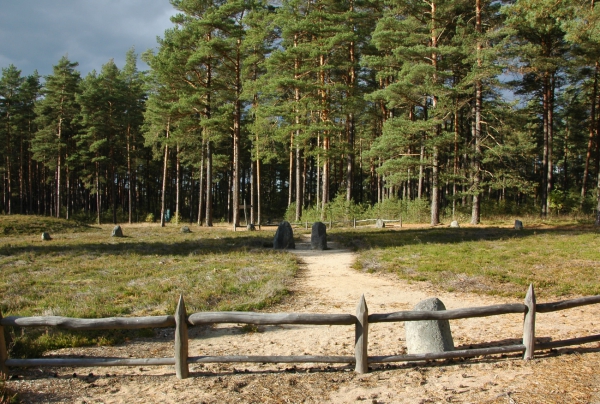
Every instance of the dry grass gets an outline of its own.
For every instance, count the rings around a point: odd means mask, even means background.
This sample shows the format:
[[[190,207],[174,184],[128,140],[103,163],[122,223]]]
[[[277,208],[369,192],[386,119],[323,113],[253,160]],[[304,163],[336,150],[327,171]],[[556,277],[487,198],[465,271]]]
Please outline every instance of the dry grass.
[[[561,225],[541,224],[536,226],[530,225],[524,230],[517,231],[508,227],[463,227],[459,229],[441,228],[399,229],[337,230],[334,236],[358,250],[360,254],[355,267],[360,270],[392,272],[405,279],[431,282],[449,291],[467,291],[480,293],[523,297],[530,282],[534,284],[539,295],[550,297],[600,294],[600,281],[597,276],[600,266],[600,232],[592,225]]]
[[[261,247],[272,239],[274,231],[252,232],[232,232],[228,229],[191,226],[192,233],[186,234],[180,232],[180,226],[172,225],[162,228],[158,225],[122,225],[125,237],[119,238],[110,237],[112,225],[68,228],[70,222],[64,221],[60,227],[64,232],[51,233],[52,240],[44,242],[39,238],[40,227],[33,226],[35,234],[20,234],[0,238],[0,287],[3,292],[0,298],[0,308],[4,316],[54,315],[84,318],[94,318],[116,316],[137,316],[173,314],[179,294],[184,295],[188,312],[212,310],[249,310],[261,308],[276,302],[287,293],[287,286],[298,269],[295,256]],[[63,333],[34,335],[30,341],[14,332],[11,339],[21,341],[25,346],[13,345],[13,355],[24,356],[28,351],[34,356],[47,349],[91,343],[97,344],[110,343],[128,336],[120,334],[106,337],[106,333]],[[21,221],[30,223],[37,218],[21,217]],[[18,228],[27,228],[26,223]]]

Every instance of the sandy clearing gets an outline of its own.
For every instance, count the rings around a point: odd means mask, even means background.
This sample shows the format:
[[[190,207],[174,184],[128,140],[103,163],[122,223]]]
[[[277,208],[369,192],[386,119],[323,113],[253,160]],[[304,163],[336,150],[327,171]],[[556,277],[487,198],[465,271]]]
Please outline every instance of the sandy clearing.
[[[369,374],[356,375],[351,366],[312,364],[299,365],[235,364],[192,365],[190,379],[176,380],[173,369],[167,367],[56,369],[33,369],[17,372],[21,376],[7,383],[27,402],[129,403],[297,402],[372,403],[483,402],[505,403],[546,402],[599,402],[597,368],[600,363],[599,344],[591,344],[580,353],[544,356],[527,363],[515,355],[458,361],[377,366]],[[296,282],[292,285],[290,298],[271,310],[281,312],[354,313],[359,297],[364,294],[370,313],[383,313],[410,309],[420,300],[435,296],[440,298],[448,309],[515,302],[511,300],[470,294],[441,292],[426,283],[408,283],[390,275],[365,273],[351,269],[356,254],[333,243],[327,251],[311,251],[305,237],[295,252],[303,264]],[[191,329],[190,355],[353,355],[354,328],[349,326],[260,326],[256,332],[247,332],[238,325],[221,325],[210,328]],[[451,324],[455,346],[466,347],[494,342],[498,344],[519,342],[522,331],[522,315],[506,315],[486,318],[453,320]],[[539,315],[536,333],[539,337],[565,338],[600,333],[600,307],[591,307]],[[157,338],[135,341],[121,346],[59,350],[50,355],[161,357],[172,356],[172,330],[164,330]],[[405,351],[403,323],[382,323],[371,325],[369,332],[369,355],[401,354]]]

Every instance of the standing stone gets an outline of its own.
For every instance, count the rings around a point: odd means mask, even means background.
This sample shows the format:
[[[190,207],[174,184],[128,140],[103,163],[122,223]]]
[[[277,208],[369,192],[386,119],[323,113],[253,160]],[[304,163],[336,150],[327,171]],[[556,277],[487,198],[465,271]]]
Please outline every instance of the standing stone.
[[[295,245],[293,237],[293,231],[291,226],[289,222],[283,221],[279,225],[274,238],[273,245],[273,249],[295,249]]]
[[[183,233],[191,233],[191,231],[189,227],[187,226],[182,226],[180,232]]]
[[[254,224],[250,223],[245,227],[247,227],[247,231],[255,231],[256,229]]]
[[[406,339],[408,354],[431,353],[445,352],[454,350],[454,345],[449,322],[448,320],[426,320],[424,321],[409,321],[405,322]],[[413,311],[441,311],[446,309],[442,301],[437,298],[429,298],[416,304]]]
[[[43,241],[47,241],[51,240],[51,238],[49,234],[50,233],[44,232],[43,232],[41,236],[41,240]]]
[[[376,224],[376,228],[385,228],[385,222],[381,219],[377,219]]]
[[[458,228],[460,227],[458,222],[455,220],[456,221],[452,221],[450,225],[451,228]]]
[[[311,236],[311,249],[316,250],[326,250],[327,246],[326,225],[321,222],[316,222],[312,225]]]
[[[518,220],[515,220],[515,222],[514,229],[519,230],[523,230],[523,225],[522,221]]]
[[[112,231],[111,237],[123,237],[123,235],[122,228],[118,225],[114,227]]]

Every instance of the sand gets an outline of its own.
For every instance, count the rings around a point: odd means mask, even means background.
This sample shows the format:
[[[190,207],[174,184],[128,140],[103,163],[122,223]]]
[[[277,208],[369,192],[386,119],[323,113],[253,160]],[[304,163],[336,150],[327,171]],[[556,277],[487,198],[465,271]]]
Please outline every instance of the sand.
[[[352,403],[356,402],[387,403],[487,402],[492,403],[600,403],[600,380],[597,370],[600,363],[600,344],[594,343],[580,347],[541,352],[533,361],[523,361],[520,354],[473,358],[473,359],[373,365],[369,373],[360,375],[353,372],[353,365],[301,364],[222,364],[190,365],[190,378],[178,381],[171,367],[14,369],[14,374],[6,384],[26,402],[123,403],[218,403],[222,402],[269,403]],[[312,251],[305,237],[295,251],[302,264],[298,277],[290,287],[290,297],[269,310],[274,312],[355,313],[358,301],[364,294],[370,314],[409,310],[419,301],[431,297],[439,297],[449,309],[519,302],[515,300],[456,292],[443,292],[424,282],[409,283],[389,274],[365,273],[351,268],[357,254],[331,243],[328,251]],[[260,326],[253,329],[236,324],[190,328],[190,356],[211,355],[354,355],[354,326]],[[523,316],[517,314],[450,321],[456,349],[521,343]],[[600,306],[588,306],[555,313],[538,314],[536,328],[538,340],[548,341],[600,333]],[[134,357],[168,357],[173,355],[173,330],[160,330],[156,338],[136,340],[119,346],[66,349],[50,352],[48,356],[72,355]],[[369,325],[369,355],[391,355],[406,353],[403,323],[378,323]]]

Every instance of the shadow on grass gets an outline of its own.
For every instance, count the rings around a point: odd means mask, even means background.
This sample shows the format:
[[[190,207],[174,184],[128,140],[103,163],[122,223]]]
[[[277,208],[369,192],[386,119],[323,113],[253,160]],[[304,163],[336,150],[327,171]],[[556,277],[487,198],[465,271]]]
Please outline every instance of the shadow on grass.
[[[557,226],[553,228],[534,228],[519,230],[496,227],[468,228],[441,228],[419,229],[389,229],[367,231],[361,230],[339,231],[333,232],[335,240],[356,251],[366,250],[376,248],[384,248],[423,244],[458,244],[463,242],[520,239],[547,234],[556,235],[574,235],[590,233],[599,233],[598,229],[592,226],[570,226]]]
[[[269,251],[270,249],[264,246],[273,242],[272,236],[263,236],[254,235],[245,236],[214,238],[201,238],[171,241],[167,239],[163,241],[137,241],[134,236],[119,238],[112,238],[108,241],[98,242],[72,242],[52,241],[41,243],[37,242],[25,245],[12,245],[8,244],[0,247],[0,254],[5,256],[31,253],[41,256],[45,255],[68,254],[72,255],[87,254],[93,254],[112,255],[116,256],[137,254],[142,255],[169,255],[176,256],[199,255],[219,253],[229,253],[239,251],[260,250]]]

